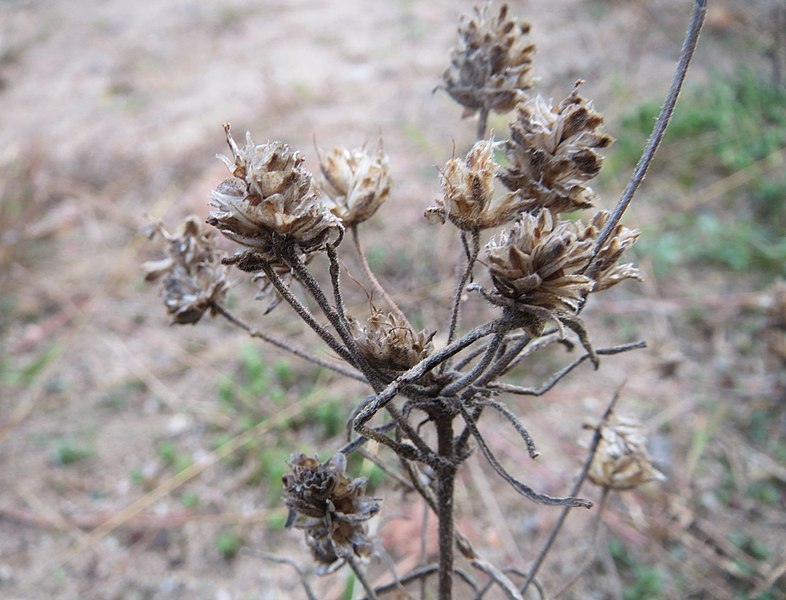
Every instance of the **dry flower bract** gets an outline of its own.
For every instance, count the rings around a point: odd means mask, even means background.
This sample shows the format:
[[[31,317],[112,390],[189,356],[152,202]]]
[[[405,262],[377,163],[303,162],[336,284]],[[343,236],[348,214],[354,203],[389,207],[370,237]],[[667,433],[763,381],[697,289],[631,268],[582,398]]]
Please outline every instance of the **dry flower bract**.
[[[641,281],[642,277],[638,269],[631,263],[619,265],[617,264],[623,253],[633,245],[639,236],[640,232],[626,227],[619,223],[614,228],[611,235],[600,250],[596,259],[598,266],[597,273],[594,277],[595,283],[592,292],[602,291],[609,288],[626,279],[633,279]],[[580,240],[591,240],[594,245],[609,216],[608,211],[598,211],[586,227],[581,222],[577,223]]]
[[[301,167],[303,156],[279,141],[256,146],[248,133],[245,146],[240,150],[232,138],[229,127],[225,125],[227,140],[233,155],[232,160],[224,156],[219,156],[234,175],[225,180],[213,191],[210,205],[216,209],[210,212],[208,223],[218,228],[221,233],[236,242],[252,249],[267,260],[274,260],[282,251],[294,248],[305,253],[322,249],[326,243],[338,244],[343,236],[343,226],[339,218],[331,213],[314,186],[312,175]]]
[[[495,14],[489,4],[481,8],[476,7],[473,18],[463,16],[459,28],[459,42],[451,52],[451,64],[443,74],[441,87],[458,103],[465,107],[465,115],[470,115],[482,109],[503,113],[511,110],[526,97],[524,91],[534,84],[531,74],[532,63],[535,47],[527,38],[531,25],[508,16],[508,6],[504,3]]]
[[[352,556],[369,557],[374,549],[373,541],[368,537],[365,522],[379,511],[379,504],[376,499],[365,495],[366,478],[349,479],[346,474],[346,455],[339,453],[325,463],[320,464],[318,460],[300,453],[294,453],[288,462],[291,472],[283,476],[285,503],[290,510],[290,524],[305,531],[307,542],[316,561],[326,569],[338,561]]]
[[[434,333],[429,333],[425,331],[415,332],[408,323],[401,321],[394,313],[385,313],[375,310],[368,319],[366,325],[362,327],[355,319],[350,321],[351,332],[360,350],[368,362],[374,367],[383,371],[404,371],[410,368],[428,356],[433,349],[432,340]]]
[[[324,157],[320,157],[320,167],[325,179],[322,189],[330,199],[328,205],[332,213],[338,217],[346,227],[368,220],[387,199],[390,193],[392,182],[389,171],[389,159],[380,146],[373,155],[363,148],[351,150],[335,148]]]
[[[541,96],[519,105],[516,121],[511,124],[511,139],[504,144],[505,155],[512,166],[499,172],[499,178],[507,188],[519,194],[527,210],[535,211],[544,206],[555,214],[591,207],[594,197],[592,190],[584,184],[599,173],[603,159],[595,150],[611,145],[612,137],[597,131],[603,122],[603,117],[592,109],[591,104],[578,93],[579,82],[568,97],[556,107],[550,106]]]
[[[223,299],[227,290],[226,269],[221,263],[215,248],[212,232],[206,230],[195,216],[188,216],[174,235],[170,234],[160,225],[153,231],[159,233],[167,242],[167,258],[148,262],[143,265],[147,281],[155,281],[163,276],[163,289],[164,303],[169,314],[173,315],[173,322],[179,324],[196,324],[205,312]]]
[[[575,315],[583,294],[590,292],[594,282],[582,273],[591,258],[592,244],[590,240],[579,240],[575,227],[571,222],[557,221],[548,210],[541,210],[537,215],[523,214],[510,230],[497,235],[486,245],[486,257],[499,304],[510,306],[523,313],[532,312],[558,319],[563,315]],[[539,325],[535,325],[533,333],[539,334]]]
[[[629,490],[651,481],[661,481],[667,478],[653,466],[646,448],[646,440],[641,426],[636,420],[617,418],[615,420],[600,427],[600,441],[588,474],[589,479],[598,486],[619,490]]]
[[[514,219],[521,212],[523,203],[514,192],[494,198],[494,180],[498,169],[493,157],[494,147],[493,139],[478,141],[469,152],[464,160],[454,158],[448,161],[441,175],[443,198],[436,200],[436,206],[427,209],[425,215],[430,221],[444,223],[447,217],[457,228],[467,231],[497,227]]]

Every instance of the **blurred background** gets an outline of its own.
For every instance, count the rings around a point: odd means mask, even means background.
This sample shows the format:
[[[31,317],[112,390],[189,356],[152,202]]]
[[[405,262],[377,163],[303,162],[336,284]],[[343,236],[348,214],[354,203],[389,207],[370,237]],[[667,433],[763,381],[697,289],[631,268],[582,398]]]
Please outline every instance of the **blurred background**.
[[[237,138],[250,129],[256,142],[283,140],[307,155],[306,168],[318,170],[314,145],[356,147],[383,138],[395,184],[391,198],[364,230],[370,264],[416,324],[432,329],[445,321],[459,248],[454,230],[426,223],[421,214],[439,192],[438,167],[470,147],[476,127],[444,93],[432,93],[448,63],[459,15],[472,11],[472,1],[158,1],[4,0],[0,2],[0,596],[4,598],[233,599],[305,597],[293,569],[267,562],[253,551],[273,551],[311,567],[300,532],[285,529],[280,484],[287,457],[296,450],[327,456],[341,444],[346,417],[366,392],[353,383],[253,341],[224,321],[206,319],[196,327],[171,327],[155,287],[144,284],[141,263],[162,253],[139,232],[159,218],[171,229],[189,212],[205,217],[210,191],[227,173],[214,155],[227,152],[221,124],[230,121]],[[646,276],[593,299],[585,315],[596,346],[646,338],[649,349],[606,359],[595,374],[585,365],[544,397],[507,399],[529,428],[544,454],[534,465],[510,439],[492,438],[496,448],[520,464],[519,476],[541,492],[565,494],[585,452],[583,422],[597,419],[615,391],[623,385],[618,413],[642,419],[650,436],[652,456],[669,480],[611,496],[596,540],[586,535],[595,516],[586,510],[571,517],[540,577],[555,592],[592,553],[597,556],[565,598],[786,598],[786,287],[776,282],[786,274],[786,2],[714,0],[687,85],[662,149],[624,222],[643,231],[633,257]],[[626,183],[670,83],[692,3],[675,0],[531,0],[509,2],[512,13],[532,23],[538,93],[559,102],[579,79],[617,141],[596,184],[601,206],[611,207]],[[459,527],[497,565],[527,567],[558,515],[554,509],[532,506],[507,489],[477,456],[463,470],[457,498]],[[350,467],[368,477],[373,494],[385,498],[377,533],[400,572],[417,564],[424,508],[369,462]],[[233,309],[258,326],[295,338],[301,328],[283,306],[264,318],[252,286],[233,273]],[[516,374],[522,384],[535,385],[571,359],[555,349]],[[345,572],[313,582],[320,598],[353,598],[353,577]],[[499,139],[506,136],[508,116],[493,115],[490,124]]]

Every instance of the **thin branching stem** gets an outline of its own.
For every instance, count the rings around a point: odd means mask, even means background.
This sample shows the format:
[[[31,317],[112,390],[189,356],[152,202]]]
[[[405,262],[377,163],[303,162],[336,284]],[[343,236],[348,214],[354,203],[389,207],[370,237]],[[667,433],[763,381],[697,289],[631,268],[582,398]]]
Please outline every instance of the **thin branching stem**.
[[[457,380],[444,387],[440,394],[446,396],[450,396],[456,394],[470,385],[480,378],[484,372],[492,362],[504,338],[504,333],[501,332],[496,334],[489,343],[482,358],[472,369]]]
[[[470,280],[480,249],[480,238],[479,229],[475,228],[471,233],[471,244],[468,248],[466,267],[459,277],[454,292],[451,309],[448,333],[448,344],[452,342],[455,336],[462,298],[467,284]],[[461,232],[462,240],[465,240],[465,232]]]
[[[566,376],[582,363],[592,357],[588,353],[581,356],[565,367],[558,371],[538,388],[527,388],[502,382],[488,384],[488,388],[513,394],[520,395],[541,396],[550,390]],[[617,354],[636,349],[646,348],[646,341],[640,341],[597,350],[594,354],[603,355],[610,355]]]
[[[329,245],[328,252],[331,262],[331,279],[334,289],[334,295],[338,308],[333,308],[316,280],[300,258],[293,252],[286,254],[284,258],[298,281],[307,289],[338,334],[345,345],[352,359],[351,363],[360,369],[372,385],[378,378],[358,349],[356,343],[349,330],[345,315],[342,316],[343,307],[338,278],[339,269],[334,249]]]
[[[601,263],[596,259],[628,207],[645,176],[650,166],[665,133],[684,83],[690,63],[694,54],[707,10],[707,0],[695,0],[690,22],[682,48],[670,89],[646,146],[630,180],[614,208],[606,224],[597,238],[593,253],[593,257],[586,271],[586,275],[593,279],[596,275]]]
[[[487,561],[480,559],[471,560],[471,565],[489,576],[492,581],[498,585],[509,600],[523,600],[523,596],[516,587],[511,580],[507,577],[503,571]]]
[[[474,400],[476,404],[482,406],[489,406],[496,410],[506,418],[516,430],[525,443],[529,454],[532,459],[537,458],[540,454],[537,449],[533,439],[518,417],[506,406],[502,403],[490,398],[482,398]]]
[[[593,522],[589,545],[592,550],[596,549],[598,538],[598,533],[600,529],[600,525],[610,492],[610,488],[604,487]],[[586,570],[592,563],[595,556],[593,552],[588,552],[586,557],[571,578],[563,584],[557,591],[552,594],[552,598],[557,599],[571,589],[582,576]]]
[[[504,329],[509,328],[510,322],[508,317],[504,316],[500,318],[485,324],[474,329],[441,350],[430,355],[388,384],[383,391],[378,394],[373,402],[368,403],[358,414],[355,418],[353,425],[356,431],[362,435],[366,435],[364,429],[364,424],[383,408],[398,394],[402,387],[415,382],[444,361],[448,359],[478,340]]]
[[[211,306],[215,312],[219,314],[232,324],[247,332],[249,336],[260,339],[275,346],[312,363],[353,379],[365,382],[365,377],[357,371],[338,365],[314,355],[303,349],[277,336],[264,332],[249,325],[243,321],[222,305],[215,303]]]
[[[554,506],[566,506],[570,508],[580,507],[591,508],[592,503],[587,500],[575,497],[575,493],[568,497],[554,497],[536,492],[531,488],[518,480],[506,471],[489,447],[464,406],[460,402],[456,402],[467,426],[480,447],[482,452],[495,471],[515,490],[520,494],[536,503]]]
[[[373,587],[368,580],[361,567],[351,554],[342,557],[350,567],[365,590],[369,600],[377,600],[377,596]]]
[[[603,416],[599,425],[596,429],[581,471],[570,492],[573,497],[579,493],[587,477],[601,439],[601,430],[611,417],[620,395],[620,389],[618,389],[611,400]],[[568,516],[569,509],[563,509],[541,550],[529,570],[526,579],[521,588],[522,595],[526,593],[527,589],[536,576],[542,564],[552,547]]]
[[[435,574],[439,572],[439,564],[430,564],[415,568],[397,581],[379,586],[374,590],[378,596],[400,589],[401,586],[418,581],[424,581]],[[466,583],[474,592],[478,593],[478,586],[474,579],[462,570],[454,568],[453,573]]]
[[[277,291],[311,329],[335,352],[351,365],[356,366],[354,358],[350,352],[324,327],[319,323],[315,319],[306,306],[302,304],[298,298],[294,295],[289,287],[281,279],[269,263],[263,263],[262,269]]]
[[[362,268],[367,278],[371,284],[375,292],[381,296],[387,304],[392,312],[403,322],[409,324],[408,320],[396,303],[380,283],[370,267],[360,242],[357,224],[353,224],[350,229],[354,247],[357,253]]]

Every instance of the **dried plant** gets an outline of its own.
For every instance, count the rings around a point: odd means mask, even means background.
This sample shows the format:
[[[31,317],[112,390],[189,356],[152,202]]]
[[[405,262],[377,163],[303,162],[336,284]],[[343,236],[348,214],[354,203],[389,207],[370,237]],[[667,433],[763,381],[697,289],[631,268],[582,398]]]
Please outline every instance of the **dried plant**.
[[[321,574],[349,565],[371,598],[436,575],[441,600],[453,597],[454,578],[473,588],[479,598],[488,590],[453,562],[456,549],[476,571],[510,598],[524,598],[570,509],[593,505],[577,495],[586,478],[608,489],[628,489],[662,477],[647,457],[643,438],[635,425],[611,418],[612,403],[596,432],[582,471],[569,493],[558,498],[536,491],[507,470],[477,426],[485,411],[495,412],[511,425],[533,459],[539,454],[525,423],[498,397],[502,394],[538,396],[548,391],[582,363],[645,346],[643,342],[594,349],[581,315],[588,298],[625,280],[641,278],[634,265],[618,263],[640,234],[619,223],[665,131],[700,30],[706,3],[698,0],[673,86],[649,144],[629,184],[612,212],[596,210],[587,221],[565,219],[562,214],[592,208],[596,196],[586,184],[599,173],[603,161],[598,152],[612,142],[601,129],[604,120],[578,92],[578,84],[558,106],[528,96],[534,46],[526,40],[529,26],[509,17],[507,6],[481,8],[460,23],[459,40],[440,86],[471,113],[478,112],[478,140],[464,158],[451,158],[441,172],[441,197],[425,212],[430,222],[454,225],[462,244],[457,280],[445,326],[417,331],[370,269],[357,231],[389,198],[392,186],[387,157],[379,146],[376,152],[335,148],[319,158],[322,177],[319,182],[303,168],[303,156],[279,141],[256,146],[249,133],[241,149],[225,126],[231,157],[220,157],[232,174],[213,191],[209,224],[242,248],[219,262],[212,237],[191,217],[174,236],[159,228],[167,243],[167,258],[147,264],[148,279],[163,277],[166,307],[178,323],[195,323],[208,310],[253,335],[314,363],[366,384],[371,392],[349,417],[348,440],[326,463],[299,453],[293,454],[283,481],[291,525],[302,529]],[[454,482],[457,471],[476,448],[502,480],[531,502],[563,507],[563,514],[518,587],[506,572],[483,559],[454,525]],[[365,525],[380,509],[379,500],[365,495],[365,481],[346,475],[347,455],[360,450],[371,439],[384,446],[399,465],[398,481],[421,496],[439,519],[439,562],[397,575],[395,584],[372,586],[363,563],[379,549]],[[226,308],[224,268],[231,264],[260,282],[261,294],[285,303],[328,346],[328,359],[246,324]],[[585,351],[537,388],[526,388],[505,380],[512,368],[555,342],[570,344],[576,337]],[[374,297],[382,297],[389,310],[372,307],[364,320],[347,314],[341,277],[347,263],[338,257],[345,230],[350,231],[355,252]],[[515,112],[508,139],[497,142],[485,134],[488,111]],[[461,329],[460,309],[467,290],[478,292],[467,301],[486,304],[488,321]],[[495,162],[495,149],[505,156],[505,167]],[[318,253],[328,260],[309,262]],[[328,264],[324,274],[313,266]],[[497,179],[507,191],[495,189]]]

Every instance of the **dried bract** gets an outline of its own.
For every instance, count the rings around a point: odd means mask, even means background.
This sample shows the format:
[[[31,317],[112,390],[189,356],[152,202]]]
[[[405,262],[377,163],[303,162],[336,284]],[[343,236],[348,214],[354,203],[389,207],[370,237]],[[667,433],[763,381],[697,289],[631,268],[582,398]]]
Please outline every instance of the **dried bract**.
[[[596,292],[605,290],[627,279],[643,280],[639,271],[632,263],[617,264],[623,253],[633,245],[640,235],[640,231],[627,228],[621,224],[617,224],[612,233],[601,249],[596,258],[598,268],[594,277],[595,283],[592,291]],[[578,239],[583,240],[591,240],[594,246],[601,231],[607,222],[610,215],[607,211],[599,211],[594,216],[589,225],[585,226],[580,222],[577,223]]]
[[[335,148],[323,158],[320,157],[321,170],[326,181],[322,188],[325,193],[330,199],[328,205],[332,213],[338,217],[346,227],[368,220],[386,200],[390,194],[392,183],[389,171],[389,159],[380,146],[373,155],[363,148],[351,150]]]
[[[583,294],[592,290],[593,281],[582,273],[591,258],[592,244],[590,240],[580,240],[572,223],[556,221],[549,211],[541,210],[537,215],[523,214],[511,229],[493,238],[486,246],[486,258],[492,280],[496,289],[496,299],[499,304],[510,306],[523,313],[535,313],[542,316],[559,320],[561,316],[575,315]],[[544,319],[536,319],[530,332],[539,335]]]
[[[578,94],[579,81],[572,93],[554,108],[540,97],[519,105],[517,119],[511,126],[511,139],[504,146],[505,155],[512,166],[499,172],[499,178],[508,189],[518,193],[528,211],[534,212],[541,208],[546,208],[555,214],[591,207],[594,197],[592,190],[584,184],[598,174],[603,160],[595,149],[608,147],[612,142],[611,137],[598,131],[603,122],[603,117],[592,109],[591,104]]]
[[[457,102],[466,108],[465,114],[470,115],[482,109],[503,113],[511,110],[526,97],[524,92],[534,84],[531,75],[532,61],[536,46],[527,40],[530,25],[509,16],[507,5],[503,4],[496,14],[492,13],[490,5],[480,8],[476,7],[473,18],[463,16],[459,26],[459,42],[451,52],[451,63],[448,69],[444,72],[440,86]]]
[[[167,242],[167,257],[157,261],[150,261],[144,264],[147,281],[153,281],[163,277],[163,288],[162,293],[167,310],[173,317],[173,322],[179,324],[196,324],[206,311],[222,300],[227,292],[226,271],[215,248],[212,232],[205,230],[197,217],[189,216],[181,225],[175,234],[171,234],[159,225],[155,231],[161,234]]]
[[[343,236],[343,227],[338,217],[334,216],[323,202],[313,183],[312,175],[300,167],[304,158],[281,141],[256,146],[248,133],[246,145],[240,150],[231,136],[229,126],[225,125],[227,140],[233,155],[233,161],[224,156],[219,156],[234,175],[225,180],[213,191],[210,205],[216,209],[210,212],[208,223],[217,227],[222,234],[236,242],[253,249],[267,260],[275,260],[284,249],[294,248],[305,253],[322,249],[326,243],[338,244]]]
[[[612,422],[601,426],[599,431],[601,438],[588,474],[589,479],[598,486],[619,490],[629,490],[648,482],[665,480],[666,476],[654,467],[646,449],[646,441],[641,425],[634,420],[617,418]]]
[[[403,321],[393,313],[385,313],[375,310],[368,319],[365,326],[361,326],[355,319],[350,321],[351,332],[361,352],[372,367],[376,368],[384,372],[398,372],[407,370],[428,356],[433,349],[432,339],[435,334],[424,331],[415,332],[407,322]]]
[[[369,537],[364,523],[380,510],[377,500],[365,495],[366,478],[349,479],[346,475],[346,455],[339,453],[325,463],[320,464],[316,458],[309,457],[301,453],[294,453],[288,462],[291,472],[283,476],[286,504],[290,510],[290,519],[295,518],[294,525],[306,531],[306,538],[315,560],[326,568],[337,561],[351,556],[366,557],[373,552],[373,542]]]
[[[494,199],[494,180],[498,167],[493,158],[494,144],[493,139],[478,141],[469,152],[464,160],[454,158],[448,161],[441,175],[443,198],[436,200],[436,206],[427,209],[425,215],[430,221],[444,223],[447,217],[457,228],[467,231],[497,227],[514,219],[522,210],[523,203],[515,193],[508,193]]]

